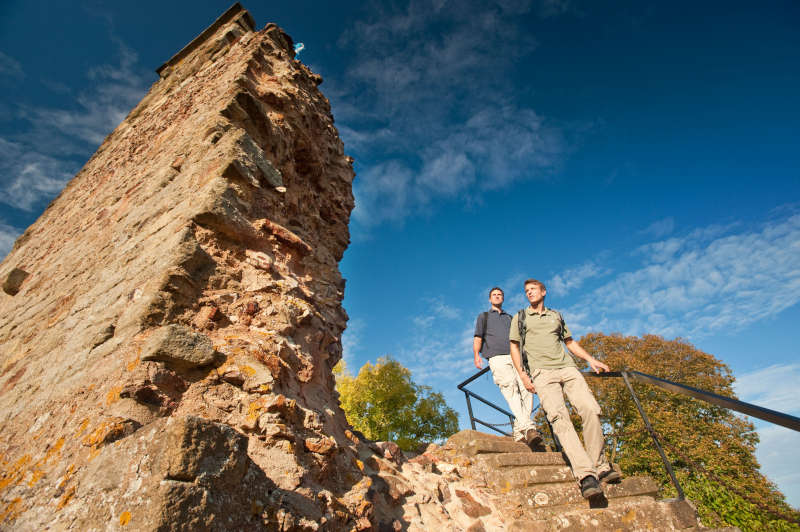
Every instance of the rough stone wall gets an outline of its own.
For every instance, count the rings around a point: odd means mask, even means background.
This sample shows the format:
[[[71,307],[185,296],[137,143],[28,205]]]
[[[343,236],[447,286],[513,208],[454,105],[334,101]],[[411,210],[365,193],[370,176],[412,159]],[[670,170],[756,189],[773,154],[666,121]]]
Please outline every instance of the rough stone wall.
[[[337,265],[347,245],[353,169],[335,129],[328,102],[317,88],[322,79],[293,58],[292,40],[274,24],[256,33],[250,15],[239,7],[186,55],[161,70],[162,77],[37,221],[21,236],[0,268],[0,278],[11,283],[0,297],[0,527],[26,530],[131,528],[146,529],[251,528],[255,525],[288,529],[306,522],[354,523],[355,505],[339,498],[363,480],[352,452],[344,452],[346,423],[337,404],[330,367],[340,358],[340,336],[348,318],[341,307],[344,285]]]

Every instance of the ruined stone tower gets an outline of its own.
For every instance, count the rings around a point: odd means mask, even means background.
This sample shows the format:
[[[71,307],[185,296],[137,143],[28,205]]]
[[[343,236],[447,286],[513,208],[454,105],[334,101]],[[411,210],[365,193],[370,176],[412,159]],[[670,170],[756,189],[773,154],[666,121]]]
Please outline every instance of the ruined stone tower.
[[[86,530],[128,526],[136,529],[221,527],[233,530],[308,520],[348,523],[353,513],[325,488],[345,493],[362,477],[344,474],[355,468],[353,456],[339,452],[346,425],[335,400],[330,368],[340,357],[340,336],[348,319],[341,306],[344,284],[337,266],[347,245],[354,172],[335,129],[328,102],[317,89],[322,80],[295,59],[291,38],[273,24],[256,33],[252,17],[237,4],[158,70],[160,78],[38,220],[19,238],[0,270],[5,285],[0,304],[1,528]]]

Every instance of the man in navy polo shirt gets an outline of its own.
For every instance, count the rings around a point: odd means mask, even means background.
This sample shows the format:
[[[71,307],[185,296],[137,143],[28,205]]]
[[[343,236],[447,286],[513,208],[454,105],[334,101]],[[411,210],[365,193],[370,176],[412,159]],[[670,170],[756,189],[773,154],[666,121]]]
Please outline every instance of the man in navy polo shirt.
[[[474,361],[476,368],[481,369],[483,365],[482,357],[487,359],[495,382],[506,400],[514,417],[513,432],[515,440],[530,444],[537,444],[542,440],[531,419],[533,396],[525,387],[513,364],[509,351],[509,334],[512,317],[502,309],[505,293],[498,287],[493,287],[489,294],[490,309],[477,317],[473,343]]]

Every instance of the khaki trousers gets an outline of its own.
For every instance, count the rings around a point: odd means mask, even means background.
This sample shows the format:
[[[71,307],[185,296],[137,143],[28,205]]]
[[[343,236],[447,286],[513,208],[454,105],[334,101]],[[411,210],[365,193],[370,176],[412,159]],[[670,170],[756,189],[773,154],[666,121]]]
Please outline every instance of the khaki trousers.
[[[524,437],[526,430],[536,427],[531,419],[533,400],[532,394],[526,390],[519,375],[514,367],[510,355],[497,355],[489,358],[489,364],[495,384],[497,384],[508,405],[515,419],[513,426],[514,438]]]
[[[610,469],[603,452],[604,440],[599,415],[601,410],[582,374],[574,366],[554,370],[540,369],[532,370],[533,382],[541,404],[563,449],[569,460],[573,474],[578,481],[589,475],[595,476]],[[581,418],[585,448],[580,440],[571,421],[564,399],[564,393]]]

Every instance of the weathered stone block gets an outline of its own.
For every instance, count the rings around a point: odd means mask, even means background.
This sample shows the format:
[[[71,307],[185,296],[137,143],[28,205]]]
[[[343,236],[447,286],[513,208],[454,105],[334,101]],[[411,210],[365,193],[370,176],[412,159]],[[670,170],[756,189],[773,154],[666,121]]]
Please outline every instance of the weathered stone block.
[[[177,369],[188,369],[211,364],[217,360],[217,356],[210,339],[203,334],[197,333],[182,325],[173,324],[158,328],[148,339],[143,349],[142,360],[162,361]]]
[[[167,427],[167,443],[165,447],[166,478],[170,479],[210,486],[224,483],[235,484],[244,477],[248,461],[247,454],[248,438],[228,426],[192,416],[186,418],[171,419]]]

